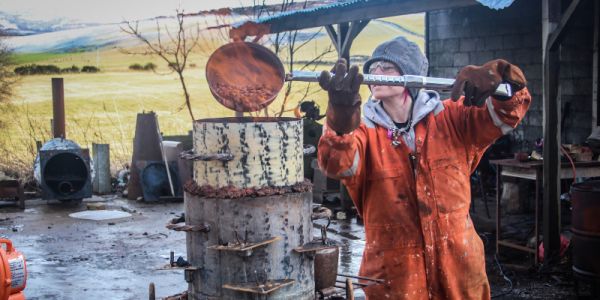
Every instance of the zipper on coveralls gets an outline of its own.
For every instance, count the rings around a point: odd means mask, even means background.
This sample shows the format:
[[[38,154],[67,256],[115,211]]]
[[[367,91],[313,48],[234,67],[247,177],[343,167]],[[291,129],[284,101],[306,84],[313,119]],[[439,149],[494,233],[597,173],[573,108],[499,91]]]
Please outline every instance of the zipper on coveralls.
[[[409,153],[409,158],[412,170],[413,175],[413,179],[416,179],[417,175],[418,167],[418,158],[416,153],[412,152]]]

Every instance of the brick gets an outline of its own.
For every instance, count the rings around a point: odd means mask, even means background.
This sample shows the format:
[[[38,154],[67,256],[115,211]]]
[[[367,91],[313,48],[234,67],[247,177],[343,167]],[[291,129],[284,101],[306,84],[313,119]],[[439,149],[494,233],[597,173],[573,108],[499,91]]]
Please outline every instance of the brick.
[[[437,65],[440,67],[452,67],[453,65],[453,53],[449,52],[439,54],[437,60]]]
[[[529,119],[529,125],[538,125],[538,126],[543,124],[543,113],[540,111],[531,111],[531,110],[527,112],[527,115]]]
[[[431,69],[430,76],[437,77],[448,78],[452,78],[456,77],[457,71],[458,73],[459,68],[451,67],[438,67],[434,69]]]
[[[441,42],[441,40],[435,39],[436,40],[431,39],[428,41],[429,51],[431,53],[437,53],[442,51]]]
[[[485,49],[488,50],[497,50],[502,49],[502,38],[499,36],[488,36],[490,37],[486,37],[484,41],[485,43]]]
[[[508,60],[506,61],[511,61],[513,56],[513,51],[511,50],[497,50],[499,51],[494,51],[494,58],[498,58]]]
[[[541,48],[542,44],[542,39],[541,32],[537,32],[528,33],[522,36],[520,47],[527,48]]]
[[[541,65],[531,65],[521,64],[515,61],[510,61],[520,67],[523,72],[525,76],[528,80],[532,80],[537,79],[541,80],[543,76],[543,74],[542,70],[543,66]]]
[[[524,134],[524,138],[526,141],[533,142],[538,139],[543,137],[543,128],[541,124],[539,125],[534,125],[524,126],[523,129]]]
[[[457,67],[463,67],[470,64],[469,59],[469,55],[468,53],[460,52],[454,54],[454,66]]]
[[[476,49],[474,50],[479,51],[484,51],[485,49],[485,43],[484,38],[475,38],[475,43]]]
[[[480,65],[493,59],[493,54],[495,54],[491,51],[477,51],[479,52],[475,52],[471,53],[471,64]]]
[[[446,39],[444,40],[443,41],[443,51],[446,52],[455,52],[459,50],[459,39]]]
[[[530,49],[518,49],[514,51],[513,64],[524,65],[531,64],[533,59],[532,60],[533,53],[534,51]]]
[[[460,39],[459,44],[459,51],[464,52],[475,51],[477,46],[477,39],[473,38],[463,38],[465,39]]]
[[[502,41],[503,49],[518,49],[522,48],[522,37],[521,35],[509,34],[510,35],[506,35],[502,36]]]
[[[561,80],[560,83],[560,90],[562,95],[575,95],[575,86],[573,80]]]

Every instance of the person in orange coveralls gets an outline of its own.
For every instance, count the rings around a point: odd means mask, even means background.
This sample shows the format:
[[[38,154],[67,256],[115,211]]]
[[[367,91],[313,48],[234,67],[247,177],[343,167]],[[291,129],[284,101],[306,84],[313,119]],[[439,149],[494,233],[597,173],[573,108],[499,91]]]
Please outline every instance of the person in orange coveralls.
[[[318,144],[318,159],[320,167],[328,176],[341,179],[346,186],[364,222],[366,234],[366,243],[360,270],[362,276],[383,279],[385,283],[364,288],[367,298],[372,300],[393,299],[490,299],[490,289],[485,270],[484,245],[474,228],[469,213],[471,195],[469,179],[484,152],[496,139],[514,129],[524,116],[531,102],[524,75],[520,69],[504,60],[493,60],[481,66],[466,66],[458,74],[449,100],[441,101],[436,91],[407,89],[396,86],[370,86],[371,96],[363,108],[364,117],[361,121],[359,86],[364,78],[356,65],[348,69],[343,58],[334,67],[335,76],[325,70],[320,76],[319,83],[328,93],[329,99],[324,132]],[[363,68],[363,73],[393,75],[427,75],[428,62],[417,46],[402,36],[379,45]],[[513,97],[491,96],[500,83],[509,83],[513,92]]]

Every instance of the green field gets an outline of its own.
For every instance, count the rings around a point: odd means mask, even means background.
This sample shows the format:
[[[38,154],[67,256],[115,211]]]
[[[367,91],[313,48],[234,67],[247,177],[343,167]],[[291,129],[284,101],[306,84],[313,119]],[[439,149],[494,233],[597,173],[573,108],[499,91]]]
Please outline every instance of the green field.
[[[21,64],[54,64],[62,67],[90,65],[98,65],[103,72],[92,74],[61,74],[64,79],[67,137],[88,148],[93,143],[110,143],[113,172],[130,159],[136,114],[143,111],[153,111],[157,113],[162,131],[165,135],[184,134],[192,128],[191,118],[183,106],[184,99],[179,81],[175,73],[160,75],[152,72],[130,71],[127,67],[134,63],[144,64],[151,62],[157,64],[159,73],[167,71],[166,64],[157,57],[124,54],[121,48],[113,47],[90,52],[52,54],[52,53],[18,54],[15,59]],[[50,138],[50,120],[52,116],[52,105],[51,78],[59,75],[23,76],[15,89],[15,96],[10,107],[2,107],[0,122],[5,125],[0,140],[0,170],[17,171],[22,174],[27,173],[35,156],[35,140],[44,141]],[[186,70],[186,77],[196,119],[233,116],[233,112],[220,105],[210,94],[204,74],[204,67],[208,54],[200,51],[192,55],[189,63],[195,65]],[[423,37],[408,34],[384,23],[371,22],[356,39],[351,50],[352,55],[370,55],[376,45],[397,35],[403,35],[423,46]],[[307,99],[317,100],[324,112],[326,105],[326,95],[315,84],[295,83],[286,109],[292,109],[304,96],[306,88],[310,88]],[[331,44],[329,38],[324,35],[311,41],[295,54],[295,61],[310,60]],[[402,26],[414,32],[424,33],[424,15],[409,15],[383,19]],[[269,108],[269,114],[273,115],[281,111],[282,95]],[[332,64],[336,59],[336,53],[331,53],[323,59]],[[369,95],[366,88],[361,91],[364,99]],[[330,67],[318,66],[318,70]],[[287,57],[281,54],[282,61]]]

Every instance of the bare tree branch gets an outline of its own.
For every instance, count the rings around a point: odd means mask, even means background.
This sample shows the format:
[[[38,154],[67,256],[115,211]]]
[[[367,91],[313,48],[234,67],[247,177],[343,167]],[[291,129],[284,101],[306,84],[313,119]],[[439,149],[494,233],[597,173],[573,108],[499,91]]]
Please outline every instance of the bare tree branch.
[[[192,41],[188,43],[186,33],[183,10],[176,10],[176,19],[178,28],[176,35],[172,35],[168,27],[165,24],[164,29],[169,39],[169,43],[163,43],[160,22],[156,21],[156,31],[157,37],[156,42],[152,42],[143,35],[139,28],[138,22],[135,22],[135,26],[129,21],[125,22],[126,27],[121,27],[122,31],[135,37],[145,45],[146,50],[137,54],[150,55],[156,55],[166,62],[170,70],[176,72],[178,76],[183,92],[185,100],[184,104],[187,106],[190,117],[195,120],[192,110],[190,97],[185,79],[184,73],[188,60],[189,56],[197,45],[199,33],[191,36]]]

